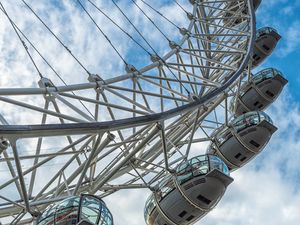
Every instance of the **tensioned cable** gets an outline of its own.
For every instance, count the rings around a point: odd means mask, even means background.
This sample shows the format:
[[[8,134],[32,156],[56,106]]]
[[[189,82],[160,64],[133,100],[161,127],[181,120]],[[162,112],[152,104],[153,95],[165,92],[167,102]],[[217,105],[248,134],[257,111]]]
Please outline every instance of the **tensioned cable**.
[[[93,6],[107,18],[116,26],[122,31],[138,45],[145,51],[150,55],[152,54],[147,50],[139,43],[127,32],[122,28],[114,21],[105,13],[98,7],[92,2],[89,0],[88,0]],[[114,0],[111,1],[114,3],[114,4],[119,10],[126,19],[134,28],[147,44],[157,56],[158,56],[157,52],[154,49],[150,44],[144,37],[141,33],[131,21],[126,15],[120,8],[116,3]],[[175,77],[180,84],[183,85],[181,81],[179,81],[175,75],[169,68],[167,65],[168,68]],[[188,93],[190,92],[183,86],[187,92]],[[160,56],[159,58],[166,64],[161,58]],[[174,24],[178,29],[180,28],[178,27]],[[76,0],[78,1],[80,0]]]
[[[178,26],[173,22],[165,16],[159,11],[156,9],[151,5],[143,0],[139,0],[142,2],[150,8],[155,12],[162,17],[167,21],[178,29],[180,29],[180,27]]]
[[[134,4],[142,13],[153,25],[153,27],[154,25],[156,29],[164,36],[166,40],[170,42],[170,40],[162,31],[154,22],[145,12],[135,1],[136,0],[131,0]]]
[[[179,83],[186,91],[189,95],[189,92],[184,85],[176,76],[171,70],[165,61],[160,57],[156,51],[147,40],[139,30],[132,22],[128,17],[118,5],[115,1],[116,0],[112,0],[113,3],[130,24],[140,36],[150,48],[154,53],[155,55],[159,57],[159,58],[172,74]]]
[[[53,72],[62,82],[65,86],[68,86],[66,82],[63,79],[53,67],[41,53],[35,46],[22,31],[13,21],[11,21],[12,23],[18,31],[26,40],[31,46],[38,54],[49,67]],[[81,104],[94,119],[94,116],[84,104],[80,99],[79,101]],[[0,10],[4,13],[3,9],[0,8]],[[72,91],[71,93],[76,96],[74,92]]]
[[[68,85],[53,67],[45,58],[39,51],[30,41],[26,36],[25,37],[23,33],[21,30],[20,32],[25,38],[34,49],[44,61],[49,67],[53,72],[62,82],[65,86],[69,86]],[[80,103],[85,109],[92,117],[93,118],[95,119],[95,117],[87,107],[81,100],[78,100]],[[72,90],[71,92],[75,97],[76,95]],[[19,28],[18,29],[19,31]]]
[[[152,54],[136,40],[126,31],[111,18],[102,10],[90,0],[86,0],[91,4],[101,13],[108,19],[116,26],[124,33],[134,42],[140,47],[147,53],[150,55]]]
[[[174,73],[169,67],[167,63],[160,57],[156,51],[147,40],[139,30],[132,22],[128,17],[118,5],[115,1],[116,0],[112,0],[113,3],[117,8],[130,24],[140,36],[146,43],[154,53],[155,55],[159,57],[159,58],[168,69],[175,78],[179,84],[183,87],[188,94],[190,93],[186,87],[184,85],[177,77]],[[150,17],[149,19],[151,20]],[[147,17],[148,19],[148,16]],[[170,43],[170,40],[169,41]]]
[[[156,28],[167,40],[170,44],[171,41],[161,30],[147,14],[141,8],[135,1],[136,0],[131,0],[134,4],[143,14]],[[167,68],[170,72],[184,89],[187,93],[189,96],[190,92],[189,91],[184,85],[177,77],[174,73],[170,68],[168,64],[159,56],[155,50],[151,47],[151,48],[154,52],[159,58]],[[148,41],[147,43],[150,45]],[[144,36],[143,39],[145,40]],[[140,32],[139,33],[140,35]]]
[[[95,25],[97,28],[105,38],[111,46],[121,59],[124,63],[125,65],[129,65],[128,64],[124,58],[116,48],[108,37],[104,32],[99,26],[90,14],[82,4],[80,0],[77,0],[78,3],[85,12],[89,17]]]
[[[121,13],[126,19],[130,24],[136,31],[140,36],[146,43],[151,49],[156,55],[156,52],[152,46],[150,44],[144,37],[142,34],[137,28],[131,21],[128,17],[116,3],[115,0],[112,0],[113,3],[118,9]]]
[[[32,8],[25,0],[21,0],[26,6],[36,17],[46,28],[55,38],[69,53],[81,67],[85,70],[88,75],[92,75],[91,74],[87,69],[79,60],[71,51],[59,38],[50,28],[37,14]]]
[[[189,13],[183,8],[184,7],[180,4],[179,3],[177,0],[173,0],[177,6],[178,5],[185,13]]]
[[[28,48],[23,40],[20,35],[18,31],[15,26],[15,25],[8,14],[3,5],[1,1],[0,3],[2,12],[5,14],[9,21],[15,32],[22,44],[29,57],[37,72],[40,77],[40,78],[44,78],[43,77],[40,71],[31,55],[28,49]]]

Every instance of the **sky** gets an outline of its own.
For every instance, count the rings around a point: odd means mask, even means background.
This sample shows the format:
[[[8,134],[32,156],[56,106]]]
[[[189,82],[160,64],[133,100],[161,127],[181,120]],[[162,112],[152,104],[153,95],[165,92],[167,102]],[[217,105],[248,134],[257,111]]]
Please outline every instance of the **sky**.
[[[198,225],[263,225],[267,224],[278,225],[286,224],[293,225],[298,225],[300,220],[300,170],[299,166],[300,156],[299,146],[300,142],[299,136],[300,132],[300,94],[299,90],[300,84],[299,72],[300,58],[300,2],[297,0],[263,0],[261,5],[257,11],[257,28],[266,26],[270,26],[277,29],[282,38],[276,49],[268,59],[258,68],[253,72],[256,72],[264,68],[273,67],[279,69],[289,81],[283,92],[279,98],[267,111],[278,128],[271,140],[262,153],[251,162],[244,167],[232,174],[234,181],[229,187],[224,197],[214,210],[205,217],[195,224]],[[109,202],[115,212],[115,220],[117,225],[127,224],[134,225],[143,224],[143,207],[146,197],[143,191],[137,191],[134,193],[118,193],[117,196],[112,196]],[[114,205],[115,200],[119,202],[118,206]],[[125,198],[121,196],[128,196]]]
[[[298,225],[300,220],[300,171],[299,167],[300,153],[299,149],[300,119],[300,99],[298,69],[300,62],[300,2],[296,0],[263,0],[257,11],[257,27],[270,26],[277,29],[282,38],[273,54],[258,68],[254,72],[270,66],[280,70],[289,81],[282,94],[277,100],[267,111],[273,120],[278,129],[263,152],[253,161],[231,175],[235,180],[229,187],[224,197],[215,209],[196,224],[199,225],[263,225],[267,224],[278,225],[286,224],[293,225]],[[123,64],[103,38],[93,32],[94,26],[86,26],[86,21],[82,21],[72,2],[67,0],[61,1],[54,0],[50,1],[43,0],[34,5],[43,12],[44,6],[51,10],[44,14],[56,33],[62,34],[67,31],[69,35],[64,35],[65,41],[72,44],[72,50],[91,71],[100,71],[104,74],[118,73],[123,70]],[[1,87],[29,86],[37,86],[33,81],[33,67],[28,61],[21,61],[26,58],[24,51],[14,51],[20,47],[17,39],[4,20],[3,14],[0,14],[0,81]],[[146,199],[150,193],[143,190],[135,190],[133,191],[121,191],[105,199],[114,216],[115,225],[139,225],[144,224],[143,211]],[[45,42],[41,42],[39,46],[52,62],[57,64],[59,72],[65,75],[64,79],[69,83],[74,82],[76,76],[76,82],[82,82],[86,79],[81,68],[69,59],[61,48],[58,55],[58,46],[56,42],[44,33]],[[122,54],[130,61],[140,60],[140,64],[144,62],[147,56],[137,57],[141,53],[134,44],[124,37],[120,42],[118,36],[111,35],[112,40]],[[163,39],[157,32],[145,25],[146,21],[139,17],[133,17],[134,21],[144,28],[143,32],[152,40],[152,45],[163,52],[167,43]],[[10,7],[10,12],[31,36],[35,40],[41,33],[40,27],[32,26],[25,23],[29,16],[22,20],[23,10],[17,4]],[[102,26],[108,34],[114,34],[107,22],[102,22]],[[126,25],[125,21],[118,18],[116,11],[110,11],[120,24]],[[172,17],[177,11],[172,11],[167,8],[162,8],[168,16]],[[105,5],[106,1],[102,1],[101,5],[109,10],[113,9],[111,5]],[[168,26],[165,31],[168,35],[172,35],[172,26]],[[175,21],[180,25],[182,16],[175,16]],[[14,121],[22,116],[14,114],[15,118],[8,118]],[[135,13],[137,12],[128,7],[128,11]],[[9,6],[9,1],[0,1]],[[23,79],[15,79],[17,74]],[[70,11],[76,16],[70,17]],[[154,41],[159,36],[161,41]],[[135,55],[130,49],[135,48]],[[64,8],[69,8],[65,12]]]

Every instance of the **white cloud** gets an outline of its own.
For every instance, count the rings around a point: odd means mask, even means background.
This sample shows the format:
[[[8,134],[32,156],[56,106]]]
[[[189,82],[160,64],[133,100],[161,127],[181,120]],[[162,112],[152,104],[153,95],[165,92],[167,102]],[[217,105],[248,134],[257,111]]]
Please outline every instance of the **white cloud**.
[[[298,225],[300,218],[298,211],[300,207],[300,191],[299,193],[300,181],[299,177],[300,171],[299,166],[300,152],[298,148],[300,140],[298,138],[300,130],[299,126],[300,114],[300,105],[292,100],[288,90],[285,90],[284,94],[276,101],[268,111],[272,118],[275,124],[279,129],[265,149],[258,157],[241,169],[231,174],[235,180],[229,187],[224,197],[214,210],[195,225],[262,225],[266,224],[279,225],[285,224],[294,225]],[[144,224],[141,207],[142,207],[150,191],[136,190],[115,194],[107,198],[107,202],[114,214],[116,225],[128,224]]]
[[[283,35],[283,40],[284,42],[281,48],[278,49],[277,55],[282,58],[285,57],[293,52],[296,52],[300,45],[300,32],[299,28],[300,24],[300,21],[297,20],[290,24],[290,25],[285,31]]]
[[[297,125],[300,121],[299,110],[299,105],[293,103],[285,94],[270,111],[274,120],[280,128],[278,133],[272,140],[266,151],[256,161],[233,175],[236,180],[229,188],[228,192],[218,207],[210,214],[197,224],[223,224],[240,225],[281,224],[298,225],[300,217],[296,210],[300,208],[300,195],[296,190],[299,184],[295,183],[293,178],[299,174],[298,163],[300,151],[296,151],[299,145],[298,134],[299,130]],[[44,15],[52,28],[65,39],[69,46],[75,46],[73,51],[91,71],[109,77],[113,74],[123,72],[123,64],[104,39],[99,33],[94,32],[95,28],[92,23],[87,26],[88,18],[83,20],[82,15],[75,8],[74,4],[66,1],[62,1],[63,11],[51,6],[51,12]],[[35,72],[20,44],[7,22],[4,16],[0,13],[0,44],[1,50],[0,55],[1,59],[0,64],[0,82],[2,87],[36,86],[37,77]],[[39,48],[52,64],[56,65],[59,72],[63,76],[67,83],[81,82],[86,81],[86,75],[50,35],[39,25],[34,27],[30,25],[33,21],[31,16],[25,16],[22,12],[25,8],[11,6],[11,14],[33,40],[38,40],[42,42],[36,42]],[[135,225],[144,224],[143,217],[143,206],[150,191],[138,190],[122,191],[113,195],[106,200],[114,215],[116,225],[122,225],[126,224]],[[111,37],[113,42],[123,55],[127,55],[136,46],[125,38],[114,35],[114,31],[109,23],[99,19],[99,24]],[[280,50],[282,54],[287,54],[294,50],[299,44],[297,26],[299,27],[299,22],[295,22],[288,30],[286,37],[289,42]],[[8,117],[10,121],[27,122],[32,115],[18,112],[12,113],[16,109],[3,106],[0,110],[7,109],[4,115]],[[161,41],[155,41],[159,35],[157,31],[150,29],[148,23],[143,31],[157,49],[165,51],[166,42]],[[41,13],[45,11],[45,1],[31,1]],[[137,15],[133,20],[140,27],[147,23],[145,18]],[[111,15],[115,17],[120,16],[116,9],[108,4],[107,8]],[[172,7],[169,11],[167,7],[161,9],[171,18],[177,11]],[[52,79],[58,81],[46,66],[42,66],[44,73]],[[129,27],[125,20],[119,18],[118,22],[125,27]],[[120,3],[127,10],[132,10],[136,16],[136,10],[126,6],[126,3]],[[181,22],[182,13],[176,19],[177,24]],[[169,35],[173,30],[170,28],[165,30]],[[163,26],[164,22],[160,20],[159,24]],[[4,3],[9,6],[10,0]],[[274,0],[269,4],[276,4]],[[33,118],[39,121],[41,118]],[[69,17],[70,11],[73,16]],[[35,28],[39,32],[34,32]],[[159,40],[162,40],[161,34]],[[288,2],[284,0],[280,2]]]

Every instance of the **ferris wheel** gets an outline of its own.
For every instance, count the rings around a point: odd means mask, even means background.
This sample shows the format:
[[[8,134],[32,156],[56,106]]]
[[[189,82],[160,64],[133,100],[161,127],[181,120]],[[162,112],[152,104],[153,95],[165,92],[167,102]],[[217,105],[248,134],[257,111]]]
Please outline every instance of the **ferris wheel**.
[[[88,0],[78,0],[70,1],[76,15],[82,20],[78,27],[85,22],[102,38],[98,51],[108,51],[114,54],[112,58],[118,64],[102,63],[101,67],[124,67],[120,73],[110,72],[104,68],[99,71],[83,60],[76,50],[75,43],[63,37],[61,31],[55,27],[48,12],[42,11],[30,0],[20,0],[16,5],[8,1],[0,1],[0,13],[8,28],[13,32],[20,47],[32,66],[30,71],[36,75],[34,81],[16,77],[13,87],[0,86],[0,155],[1,169],[6,173],[0,179],[0,221],[4,224],[113,224],[113,217],[104,201],[106,197],[124,189],[149,189],[152,193],[145,204],[145,220],[148,225],[177,225],[194,224],[216,206],[233,180],[230,176],[231,172],[243,166],[261,152],[277,129],[272,120],[263,110],[273,103],[287,82],[282,73],[274,68],[267,68],[253,75],[252,69],[258,66],[272,53],[281,37],[275,29],[267,27],[256,30],[255,11],[261,2],[252,0],[178,0],[167,1],[165,9],[159,1],[139,0],[128,0],[125,4],[119,1],[112,0],[106,5],[100,1]],[[48,44],[54,53],[61,54],[55,60],[47,58],[43,50]],[[65,56],[74,62],[70,68],[55,68]],[[13,11],[22,12],[31,22],[30,26],[19,20]],[[118,43],[120,36],[125,39],[129,49],[127,56]],[[64,71],[72,71],[74,64],[79,72],[64,77]],[[37,26],[35,34],[31,25]],[[109,33],[104,27],[110,27]],[[144,21],[141,27],[140,20]]]

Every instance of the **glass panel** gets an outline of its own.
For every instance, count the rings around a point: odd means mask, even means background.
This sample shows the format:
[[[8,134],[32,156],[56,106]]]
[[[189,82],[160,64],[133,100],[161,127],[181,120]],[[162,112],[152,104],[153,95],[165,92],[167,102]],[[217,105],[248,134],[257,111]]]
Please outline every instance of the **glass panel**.
[[[260,117],[258,112],[248,112],[238,117],[232,121],[232,125],[234,129],[238,132],[244,129],[253,125],[257,125],[260,121]]]
[[[61,209],[57,209],[55,216],[55,225],[75,225],[77,224],[78,208],[77,206],[72,206]]]
[[[38,222],[38,225],[44,225],[53,224],[54,219],[55,211],[50,212],[52,213],[47,213],[47,211],[45,211],[46,213],[48,215],[45,215],[45,213],[43,213]]]
[[[159,189],[157,193],[158,198],[157,200],[159,201],[165,197],[167,195],[173,190],[175,189],[175,186],[171,175],[167,175],[166,178],[165,178],[161,181],[159,185]]]
[[[208,158],[206,155],[202,155],[202,156],[195,157],[185,162],[178,167],[176,171],[176,178],[179,182],[181,184],[197,176],[206,174],[207,172],[208,174],[209,168]]]
[[[54,225],[52,224],[59,225],[75,225],[79,222],[77,221],[79,210],[79,206],[80,200],[82,197],[81,204],[81,210],[80,208],[81,213],[79,217],[80,221],[83,220],[87,221],[93,224],[106,225],[113,225],[113,219],[111,214],[102,200],[94,196],[84,195],[80,197],[77,196],[66,199],[62,201],[55,205],[55,204],[47,208],[39,220],[38,225]]]
[[[113,223],[113,221],[112,216],[110,212],[105,205],[104,205],[101,210],[101,216],[98,224],[101,225],[112,225]]]
[[[154,196],[152,193],[147,200],[145,205],[144,214],[145,221],[148,221],[148,219],[150,215],[154,209],[156,205],[155,206],[155,201]]]
[[[275,73],[276,71],[274,69],[270,68],[266,69],[265,69],[256,74],[253,78],[253,83],[256,84],[257,84],[265,80],[273,78],[276,74]]]
[[[202,158],[202,161],[197,161],[199,162],[194,161],[192,165],[193,175],[195,177],[199,175],[207,174],[209,170],[209,165],[208,160],[205,159],[204,161]]]
[[[84,220],[96,225],[113,225],[113,218],[105,203],[100,199],[95,196],[83,195],[82,198],[81,209],[80,220]]]
[[[56,209],[55,220],[55,224],[60,225],[72,225],[77,223],[78,210],[80,198],[78,197],[70,197],[57,204]]]
[[[272,32],[278,33],[276,30],[276,29],[269,27],[265,27],[258,29],[256,33],[256,38],[260,38],[259,37],[264,35],[267,34],[271,33]]]
[[[84,220],[88,221],[94,224],[97,224],[101,211],[102,206],[101,201],[100,201],[93,197],[87,196],[83,196],[82,201],[81,209],[81,213],[80,217],[83,221]]]
[[[211,170],[216,169],[217,169],[227,175],[229,175],[229,170],[226,164],[219,158],[215,156],[211,155],[210,158],[210,168]]]
[[[49,206],[48,206],[43,213],[39,219],[39,220],[38,224],[41,225],[47,224],[49,221],[54,220],[55,209],[55,205],[54,204]]]
[[[260,118],[261,121],[265,120],[270,123],[273,124],[273,122],[271,118],[264,112],[259,112]]]
[[[226,140],[231,136],[230,129],[229,131],[228,127],[223,127],[221,130],[220,129],[216,135],[216,140],[220,143],[222,143]]]
[[[192,170],[192,164],[191,166],[190,161],[185,162],[183,165],[182,165],[177,168],[176,174],[177,178],[176,179],[181,183],[185,182],[185,181],[189,180],[193,177]]]

